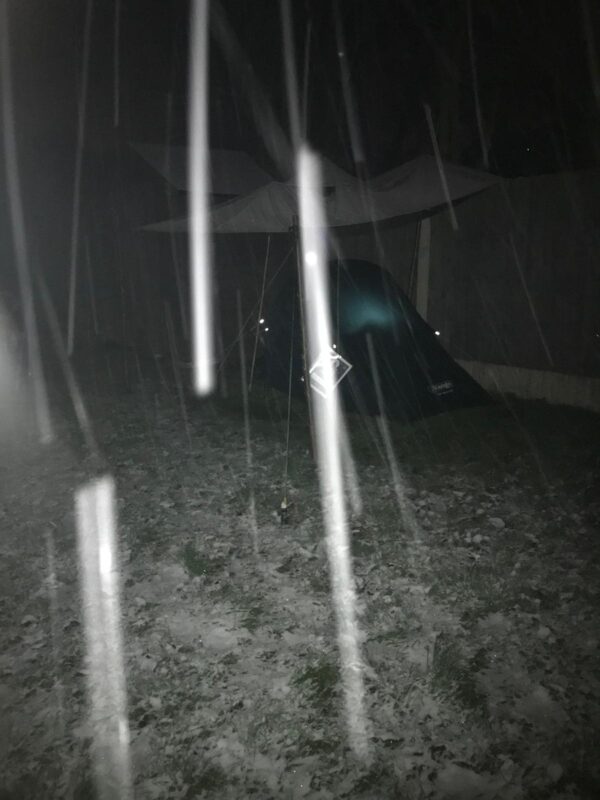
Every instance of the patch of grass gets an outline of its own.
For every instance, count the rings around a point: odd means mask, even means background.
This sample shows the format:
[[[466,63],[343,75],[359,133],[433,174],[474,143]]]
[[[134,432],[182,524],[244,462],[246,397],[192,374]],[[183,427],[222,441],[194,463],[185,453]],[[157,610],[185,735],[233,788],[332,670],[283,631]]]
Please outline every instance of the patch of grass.
[[[376,548],[372,543],[363,540],[357,539],[352,539],[352,555],[355,557],[363,557],[371,555],[375,552]]]
[[[190,575],[195,576],[209,576],[220,572],[223,567],[224,563],[222,559],[212,558],[207,557],[202,554],[192,545],[188,542],[181,553],[182,562]]]
[[[382,642],[385,641],[401,641],[405,639],[407,634],[407,630],[398,628],[384,632],[372,637],[374,641]]]
[[[265,611],[263,606],[259,604],[254,604],[245,611],[240,624],[249,631],[252,632],[258,629],[261,623]]]
[[[337,666],[326,660],[322,659],[316,663],[305,668],[292,679],[291,684],[305,690],[313,703],[321,709],[329,705],[336,695],[340,684],[340,675]]]
[[[353,788],[353,796],[363,796],[366,791],[368,797],[372,797],[371,792],[375,789],[382,796],[384,796],[390,800],[403,800],[407,796],[403,790],[398,786],[398,780],[390,766],[377,763],[359,777]]]
[[[221,789],[228,785],[230,782],[229,776],[217,765],[213,765],[207,764],[198,775],[189,776],[184,773],[183,777],[187,787],[187,791],[183,796],[184,800],[194,800],[216,790]]]
[[[334,739],[315,739],[307,737],[305,738],[301,738],[298,744],[299,752],[303,755],[327,755],[336,752],[340,746],[340,742]]]
[[[465,708],[472,711],[484,710],[485,704],[485,698],[479,690],[476,681],[476,674],[486,667],[487,661],[485,650],[480,648],[470,659],[465,658],[458,644],[440,636],[435,646],[432,668],[431,686],[433,691],[455,699]]]
[[[316,594],[329,594],[331,587],[329,576],[326,570],[310,573],[309,580],[310,586]]]

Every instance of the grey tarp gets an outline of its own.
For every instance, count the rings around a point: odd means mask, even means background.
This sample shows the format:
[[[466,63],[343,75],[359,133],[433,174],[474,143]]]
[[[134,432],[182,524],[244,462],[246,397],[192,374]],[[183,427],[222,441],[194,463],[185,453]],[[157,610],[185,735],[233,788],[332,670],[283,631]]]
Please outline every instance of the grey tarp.
[[[496,182],[495,176],[451,165],[443,165],[446,187],[444,186],[434,157],[420,157],[369,182],[360,181],[345,173],[330,162],[325,162],[324,179],[327,222],[330,227],[351,226],[373,221],[382,221],[421,212],[441,206],[447,201],[446,189],[451,200],[456,200],[480,191]],[[271,182],[246,196],[224,203],[214,208],[211,213],[211,227],[214,233],[284,233],[289,231],[297,215],[297,189],[291,182],[285,183]],[[184,232],[188,230],[187,217],[146,225],[144,231],[162,233]]]
[[[272,181],[273,177],[255,163],[246,152],[234,150],[215,149],[210,152],[211,193],[221,195],[245,195]],[[174,188],[181,191],[188,191],[188,175],[187,168],[188,150],[184,147],[165,147],[158,144],[132,144],[133,149]]]

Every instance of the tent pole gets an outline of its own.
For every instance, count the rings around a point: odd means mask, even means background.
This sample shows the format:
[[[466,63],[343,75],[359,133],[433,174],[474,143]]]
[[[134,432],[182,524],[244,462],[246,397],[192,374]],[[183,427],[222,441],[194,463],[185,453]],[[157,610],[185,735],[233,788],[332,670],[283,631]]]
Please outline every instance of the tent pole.
[[[249,393],[252,389],[257,353],[260,327],[263,309],[266,283],[271,236],[269,234],[267,242],[267,247],[263,272],[263,276],[258,314],[258,322],[256,328],[255,339],[248,388]]]
[[[417,260],[416,309],[423,319],[427,321],[428,311],[429,280],[431,248],[431,219],[427,217],[422,220],[420,225]]]

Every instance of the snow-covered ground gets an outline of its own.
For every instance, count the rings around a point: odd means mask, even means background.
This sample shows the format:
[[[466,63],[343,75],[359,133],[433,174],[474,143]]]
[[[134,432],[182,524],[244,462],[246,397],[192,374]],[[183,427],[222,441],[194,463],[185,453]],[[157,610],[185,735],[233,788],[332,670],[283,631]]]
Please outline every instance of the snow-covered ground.
[[[383,447],[365,420],[352,419],[351,429],[364,510],[352,519],[354,567],[359,601],[373,761],[368,767],[355,761],[347,744],[318,492],[303,415],[294,416],[289,462],[291,508],[287,525],[279,521],[285,442],[283,398],[264,393],[252,400],[253,470],[247,474],[241,403],[232,400],[201,403],[186,398],[185,416],[174,386],[145,384],[129,392],[86,389],[104,464],[87,455],[66,403],[54,401],[59,443],[13,450],[0,466],[0,615],[0,799],[93,798],[82,609],[80,598],[73,493],[84,481],[109,469],[117,485],[127,690],[136,799],[207,798],[394,798],[455,800],[600,797],[600,560],[598,495],[600,422],[594,415],[530,405],[466,410],[393,431],[396,453],[421,537],[404,532]],[[260,557],[253,552],[250,496],[254,498]]]

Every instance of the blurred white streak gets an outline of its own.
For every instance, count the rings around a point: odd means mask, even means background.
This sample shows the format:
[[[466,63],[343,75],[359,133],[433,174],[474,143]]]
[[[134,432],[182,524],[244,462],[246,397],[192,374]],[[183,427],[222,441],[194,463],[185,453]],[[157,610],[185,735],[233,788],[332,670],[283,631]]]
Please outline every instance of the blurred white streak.
[[[85,485],[76,492],[76,515],[80,568],[80,579],[85,629],[90,721],[93,740],[92,747],[93,764],[99,800],[127,800],[133,797],[130,763],[129,734],[121,625],[119,577],[116,555],[116,531],[115,488],[112,477],[104,476]]]
[[[190,158],[189,168],[190,204],[190,250],[192,318],[192,354],[195,392],[201,396],[211,393],[215,385],[215,367],[212,310],[212,284],[208,202],[210,191],[208,143],[208,24],[209,11],[208,0],[194,0],[192,6],[189,90],[190,94],[189,140]]]
[[[48,290],[42,276],[39,272],[36,277],[48,325],[58,359],[60,363],[78,422],[86,443],[91,453],[95,456],[99,454],[93,431],[92,425],[84,403],[83,396],[75,378],[74,372],[66,352],[57,316]]]
[[[321,392],[312,391],[313,416],[323,511],[327,536],[327,545],[335,611],[350,744],[355,754],[364,761],[369,759],[368,724],[365,709],[363,671],[359,642],[360,634],[356,618],[356,597],[352,571],[343,480],[342,433],[343,422],[332,361],[330,357],[331,329],[326,255],[325,220],[322,203],[320,173],[315,156],[303,147],[298,156],[297,168],[300,197],[300,214],[302,257],[302,280],[308,339],[309,362],[315,364],[320,358],[323,363]]]
[[[119,126],[120,118],[120,34],[121,0],[115,0],[114,25],[113,71],[113,124],[115,128]]]
[[[367,333],[367,345],[371,369],[377,398],[379,414],[377,418],[378,425],[384,444],[386,455],[392,478],[393,486],[402,522],[406,530],[418,544],[421,540],[421,532],[407,495],[405,486],[406,482],[397,461],[385,409],[377,362],[371,334]]]
[[[81,195],[81,178],[87,102],[87,94],[90,51],[90,40],[93,0],[88,0],[84,28],[84,43],[82,57],[81,82],[81,90],[78,107],[78,125],[75,168],[70,249],[70,267],[68,313],[67,351],[69,356],[72,356],[74,349],[75,311],[78,257],[80,215]]]
[[[30,271],[29,266],[23,206],[18,165],[10,53],[8,0],[0,0],[0,84],[2,91],[3,142],[6,176],[6,185],[9,202],[10,220],[13,239],[21,302],[27,342],[28,366],[32,378],[34,406],[39,435],[42,443],[49,443],[54,439],[42,366]]]
[[[431,109],[428,104],[424,104],[425,113],[433,148],[445,197],[449,212],[453,230],[458,231],[458,224],[450,194],[436,133],[434,127]]]

